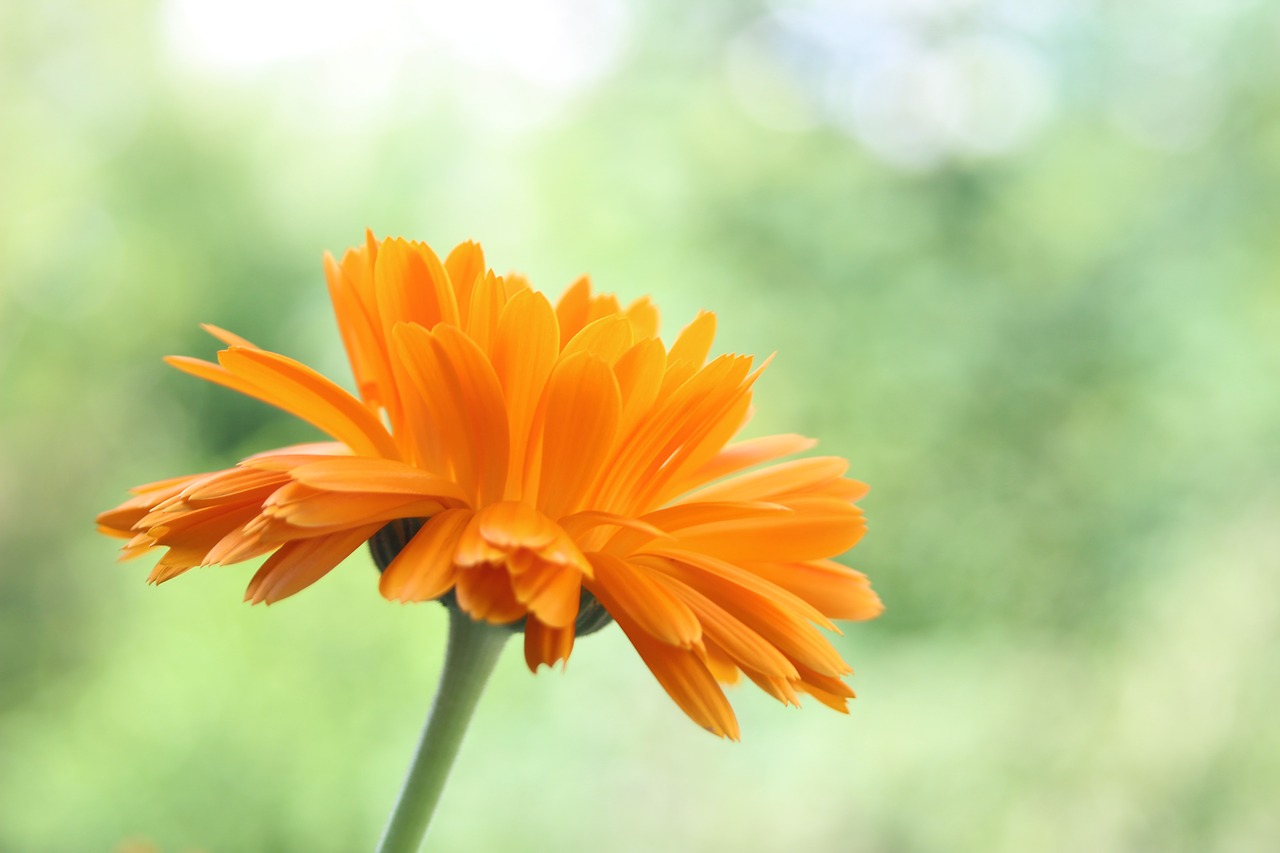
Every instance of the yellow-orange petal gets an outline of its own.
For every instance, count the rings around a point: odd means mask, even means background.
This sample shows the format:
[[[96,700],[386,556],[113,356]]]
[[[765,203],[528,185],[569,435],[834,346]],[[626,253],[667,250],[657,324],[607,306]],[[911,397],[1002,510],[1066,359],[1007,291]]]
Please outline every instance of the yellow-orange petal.
[[[706,361],[716,333],[716,314],[702,310],[695,319],[680,332],[669,353],[669,362],[674,363],[683,361],[692,364],[694,368],[700,368]]]
[[[566,359],[578,353],[588,353],[595,356],[611,366],[615,363],[633,346],[633,333],[631,323],[623,317],[616,315],[609,315],[595,320],[586,325],[565,344],[560,359]]]
[[[469,316],[471,300],[477,279],[484,275],[486,270],[483,250],[477,242],[465,241],[451,249],[444,262],[444,266],[454,291],[460,318]]]
[[[702,311],[695,320],[683,329],[668,353],[667,368],[660,394],[665,397],[697,373],[706,361],[716,330],[716,316],[710,312]]]
[[[641,419],[650,414],[661,388],[666,366],[666,350],[660,340],[651,338],[637,342],[613,365],[619,386],[623,404],[618,433],[624,438],[632,433]]]
[[[571,285],[556,303],[555,312],[558,326],[560,330],[561,341],[566,342],[575,335],[588,323],[591,297],[590,277],[582,276]]]
[[[631,303],[623,313],[632,324],[635,339],[656,338],[659,330],[659,312],[651,300],[646,296],[638,299]]]

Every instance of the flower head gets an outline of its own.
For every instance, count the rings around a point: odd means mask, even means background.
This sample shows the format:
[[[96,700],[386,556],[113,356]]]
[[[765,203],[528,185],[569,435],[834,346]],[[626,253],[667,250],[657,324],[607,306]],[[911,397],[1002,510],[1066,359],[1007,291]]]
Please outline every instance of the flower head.
[[[717,319],[703,312],[667,348],[658,337],[658,312],[647,298],[623,308],[614,296],[594,294],[586,278],[574,283],[555,306],[519,276],[495,276],[476,243],[462,243],[442,262],[427,244],[368,237],[365,245],[324,261],[330,294],[358,389],[354,396],[307,366],[212,326],[204,327],[226,345],[214,363],[175,355],[166,360],[181,370],[276,406],[327,433],[334,441],[268,450],[229,468],[139,486],[131,499],[98,517],[101,531],[125,539],[124,558],[165,548],[149,579],[162,583],[196,566],[233,563],[270,554],[248,585],[247,601],[273,603],[317,581],[368,540],[384,568],[379,589],[387,599],[408,602],[447,598],[475,620],[523,626],[525,659],[531,670],[568,659],[587,603],[611,615],[675,702],[696,722],[719,735],[737,738],[737,722],[720,686],[745,676],[783,703],[797,704],[801,692],[842,711],[853,693],[841,678],[851,671],[817,627],[835,630],[833,619],[871,619],[882,608],[863,575],[831,560],[856,544],[866,528],[856,502],[867,487],[844,476],[848,463],[832,456],[777,462],[815,444],[795,434],[730,442],[749,417],[752,386],[761,371],[747,355],[709,357]]]

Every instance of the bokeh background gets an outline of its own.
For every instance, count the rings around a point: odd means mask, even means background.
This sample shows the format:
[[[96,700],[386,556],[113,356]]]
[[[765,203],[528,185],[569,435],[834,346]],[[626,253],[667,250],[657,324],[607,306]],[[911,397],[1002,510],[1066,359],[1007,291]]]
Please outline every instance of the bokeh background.
[[[759,386],[753,432],[808,432],[874,487],[865,502],[873,529],[849,559],[872,576],[889,609],[837,641],[858,670],[853,714],[784,709],[751,688],[734,691],[744,742],[721,743],[682,718],[614,628],[578,645],[567,671],[530,676],[515,650],[502,659],[433,827],[434,849],[476,851],[1256,851],[1280,848],[1280,564],[1280,232],[1280,6],[1245,0],[901,0],[679,3],[618,0],[286,2],[282,0],[45,0],[0,6],[0,851],[347,851],[371,849],[399,785],[440,668],[444,611],[382,602],[364,551],[309,591],[269,610],[240,604],[252,566],[199,570],[157,590],[91,521],[135,483],[224,466],[251,452],[313,435],[283,414],[164,368],[160,355],[213,353],[197,322],[213,322],[349,380],[321,276],[320,252],[360,242],[365,227],[449,245],[476,237],[500,273],[516,268],[555,295],[582,271],[625,300],[652,293],[669,336],[704,306],[720,312],[722,350],[779,354]]]

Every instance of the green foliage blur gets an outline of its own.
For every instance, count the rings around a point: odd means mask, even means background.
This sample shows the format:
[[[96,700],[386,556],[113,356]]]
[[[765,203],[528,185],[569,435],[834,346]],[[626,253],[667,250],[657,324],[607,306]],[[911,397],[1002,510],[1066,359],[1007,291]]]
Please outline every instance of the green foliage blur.
[[[582,271],[626,300],[652,293],[670,336],[703,306],[719,312],[721,350],[777,355],[758,388],[752,432],[803,431],[869,483],[870,534],[848,559],[870,575],[889,608],[877,622],[849,625],[838,643],[857,670],[853,714],[783,709],[753,689],[733,689],[744,742],[721,743],[684,719],[614,628],[580,643],[566,672],[529,674],[514,651],[500,662],[433,826],[429,849],[468,851],[1256,851],[1280,848],[1280,670],[1280,489],[1280,231],[1280,8],[1249,0],[808,2],[289,3],[284,0],[56,0],[0,5],[0,844],[0,851],[350,851],[371,849],[398,788],[438,673],[445,627],[442,608],[384,603],[364,551],[305,593],[269,609],[239,603],[253,566],[204,569],[151,589],[143,562],[120,564],[91,521],[136,483],[225,466],[250,453],[314,435],[284,414],[166,369],[159,357],[215,351],[196,324],[210,321],[349,382],[319,260],[375,233],[426,239],[439,249],[475,237],[499,272],[517,268],[554,295]]]

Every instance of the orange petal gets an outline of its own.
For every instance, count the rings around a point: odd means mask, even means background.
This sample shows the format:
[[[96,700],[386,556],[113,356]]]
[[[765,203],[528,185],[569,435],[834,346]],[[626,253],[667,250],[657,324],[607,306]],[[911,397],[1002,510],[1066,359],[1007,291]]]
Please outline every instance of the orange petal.
[[[590,530],[610,527],[631,532],[637,535],[636,544],[632,549],[611,549],[619,552],[633,550],[655,538],[670,538],[666,532],[650,523],[637,519],[604,512],[584,511],[560,518],[558,525],[576,541],[581,541]]]
[[[834,627],[816,608],[784,590],[737,567],[696,554],[686,554],[675,559],[653,561],[643,556],[632,557],[632,561],[671,575],[714,602],[779,649],[796,663],[802,663],[823,674],[837,676],[847,673],[849,669],[832,645],[809,622]]]
[[[112,535],[128,539],[133,536],[132,528],[141,519],[151,512],[153,508],[164,501],[177,496],[188,485],[210,475],[196,474],[142,485],[130,490],[135,496],[112,509],[102,512],[96,518],[97,524]]]
[[[779,515],[792,515],[795,511],[782,504],[759,502],[735,502],[731,501],[711,502],[698,502],[681,503],[646,514],[641,517],[642,521],[664,532],[670,539],[672,534],[691,527],[730,521],[742,521]]]
[[[477,518],[477,532],[491,545],[505,551],[518,548],[541,549],[549,545],[563,535],[555,523],[529,505],[519,502],[502,502],[485,508]]]
[[[238,467],[196,480],[185,487],[179,496],[183,502],[196,506],[203,504],[221,502],[270,487],[276,488],[289,482],[289,475],[282,471],[245,467]]]
[[[838,679],[806,671],[802,668],[801,679],[791,682],[795,688],[812,696],[823,704],[841,713],[848,713],[847,700],[855,696],[854,692],[843,682]]]
[[[554,519],[579,509],[581,501],[614,444],[621,407],[620,393],[613,373],[602,360],[587,354],[579,354],[559,362],[549,378],[545,396],[541,405],[545,420],[542,436],[541,474],[538,481],[538,507],[545,514]]]
[[[435,348],[441,363],[448,372],[450,384],[456,387],[461,405],[455,416],[471,434],[472,467],[477,471],[477,504],[482,505],[502,498],[506,483],[510,443],[507,410],[500,381],[485,353],[469,338],[455,327],[442,326],[435,333]]]
[[[597,552],[587,555],[594,569],[594,580],[589,583],[589,588],[611,614],[625,613],[641,628],[662,642],[688,648],[700,640],[702,632],[700,622],[691,609],[668,586],[663,575],[639,568],[611,555]]]
[[[660,394],[664,397],[692,377],[705,363],[713,341],[716,329],[716,318],[713,313],[702,311],[693,322],[683,329],[668,354],[666,372]]]
[[[669,588],[688,605],[701,624],[704,636],[715,642],[738,666],[772,676],[786,679],[799,677],[797,668],[781,651],[709,598],[680,581],[669,579]]]
[[[588,312],[588,325],[593,322],[602,318],[621,315],[621,306],[616,296],[612,294],[596,294],[591,297]]]
[[[418,532],[392,561],[383,573],[379,587],[381,594],[386,598],[403,602],[432,600],[444,594],[454,585],[456,574],[453,557],[460,536],[471,517],[471,510],[451,508],[432,517]]]
[[[181,370],[273,405],[310,423],[361,453],[394,457],[398,455],[391,438],[369,409],[321,375],[291,359],[267,351],[232,348],[219,353],[220,365],[180,356],[167,356],[166,361]]]
[[[324,252],[323,263],[329,292],[340,334],[362,399],[373,406],[382,405],[390,408],[394,406],[392,379],[385,362],[385,350],[380,340],[380,324],[362,299],[359,290],[348,275],[347,268],[358,268],[367,275],[367,267],[348,252],[341,267],[329,252]]]
[[[814,490],[840,479],[848,467],[848,461],[838,457],[811,457],[775,465],[756,471],[738,476],[698,491],[695,496],[699,501],[764,501],[775,500],[783,496]]]
[[[710,482],[765,462],[810,449],[818,443],[813,439],[795,434],[780,434],[742,441],[727,446],[689,476],[690,482],[699,483]]]
[[[799,699],[790,680],[783,678],[764,675],[747,668],[741,669],[746,676],[762,690],[786,706],[800,707]]]
[[[883,605],[864,574],[827,559],[794,563],[751,563],[748,570],[799,596],[833,619],[860,621],[875,618],[883,611]]]
[[[714,734],[734,740],[739,740],[739,730],[736,718],[722,690],[705,665],[694,651],[663,643],[641,628],[624,614],[615,615],[615,619],[658,681],[675,702],[693,721]]]
[[[634,336],[637,341],[646,338],[656,338],[659,330],[659,312],[651,300],[646,296],[636,300],[627,307],[624,314],[631,323],[634,331]]]
[[[508,499],[521,498],[522,474],[532,466],[529,458],[528,441],[538,404],[559,351],[559,332],[554,311],[543,295],[525,289],[512,297],[502,312],[492,350],[492,363],[504,393],[511,437],[510,474],[505,494]]]
[[[511,575],[511,585],[516,598],[540,621],[553,628],[567,628],[573,626],[579,610],[582,573],[575,568],[544,561],[534,561],[534,566],[528,570]]]
[[[240,465],[287,470],[295,465],[308,461],[313,461],[317,457],[351,456],[351,449],[341,442],[308,442],[265,451],[248,456],[241,460]],[[285,464],[274,464],[280,460],[284,460]],[[308,460],[302,457],[311,457]]]
[[[292,469],[290,476],[296,481],[318,489],[335,492],[369,493],[435,497],[452,500],[464,500],[465,496],[454,482],[434,476],[419,468],[393,460],[362,457],[336,457],[302,464]]]
[[[458,570],[455,589],[459,607],[473,618],[496,624],[508,624],[526,615],[526,607],[516,597],[512,587],[510,575],[505,567],[482,565]]]
[[[711,555],[729,562],[800,561],[832,557],[852,548],[866,531],[862,512],[856,507],[833,499],[819,509],[708,524],[683,530],[678,535],[681,548]]]
[[[441,324],[433,334],[416,325],[398,325],[393,334],[399,359],[418,393],[415,400],[405,399],[417,406],[422,429],[430,431],[437,443],[424,448],[424,452],[440,453],[443,457],[434,464],[447,464],[447,470],[469,500],[478,505],[500,498],[506,484],[509,440],[506,410],[499,381],[483,352],[456,327]]]
[[[701,311],[695,320],[682,330],[670,351],[668,362],[673,363],[683,361],[691,363],[695,368],[699,368],[705,363],[714,339],[716,328],[716,316],[713,312]]]
[[[571,285],[558,301],[555,310],[561,341],[567,342],[588,323],[591,298],[590,279],[586,276],[582,276]]]
[[[261,349],[244,338],[238,336],[233,333],[212,324],[201,324],[201,328],[209,334],[228,346],[236,346],[251,349]]]
[[[620,421],[619,432],[621,436],[629,436],[642,418],[650,413],[661,387],[666,365],[666,352],[661,340],[647,339],[636,344],[613,365],[623,400],[623,409]]]
[[[393,494],[370,494],[343,492],[325,492],[304,487],[300,489],[287,487],[271,497],[264,506],[264,513],[287,526],[296,527],[324,527],[337,526],[350,527],[355,525],[389,521],[399,518],[413,518],[431,516],[443,511],[446,507],[436,499]],[[296,538],[299,532],[283,533],[288,538]]]
[[[702,643],[703,661],[713,676],[719,683],[729,685],[738,683],[741,677],[741,671],[732,657],[713,641],[704,637]]]
[[[409,243],[401,239],[387,239],[380,246],[375,263],[373,276],[379,314],[384,337],[388,339],[397,323],[417,323],[429,329],[441,322],[458,324],[458,309],[443,265],[431,250],[422,243]]]
[[[444,266],[455,293],[460,317],[469,317],[470,301],[476,281],[486,272],[484,254],[480,245],[472,241],[465,241],[456,246],[445,259]]]
[[[578,353],[590,353],[612,366],[633,344],[631,323],[621,316],[611,315],[593,321],[580,330],[564,347],[561,356],[562,361]]]
[[[552,668],[558,661],[568,661],[574,644],[575,634],[573,627],[553,628],[544,624],[534,617],[530,617],[525,624],[524,652],[526,663],[531,672],[536,672],[539,666],[544,664]]]
[[[649,482],[643,498],[652,505],[663,504],[689,490],[688,475],[714,456],[743,427],[750,409],[751,400],[750,385],[743,384],[733,392],[716,401],[715,408],[708,411],[701,423],[687,433],[681,446],[663,465],[661,477]]]
[[[502,312],[508,301],[503,283],[490,273],[477,278],[471,297],[466,329],[467,333],[487,356],[491,356]]]
[[[731,414],[732,401],[743,394],[742,384],[749,373],[751,359],[743,357],[725,356],[716,360],[659,401],[656,407],[619,446],[617,453],[607,466],[595,500],[598,508],[625,514],[637,514],[653,507],[652,498],[664,485],[673,472],[664,466],[691,441],[695,441],[727,414]]]
[[[259,570],[252,579],[246,593],[246,602],[271,604],[300,591],[328,573],[378,530],[378,525],[348,530],[344,533],[298,540],[283,545]]]

